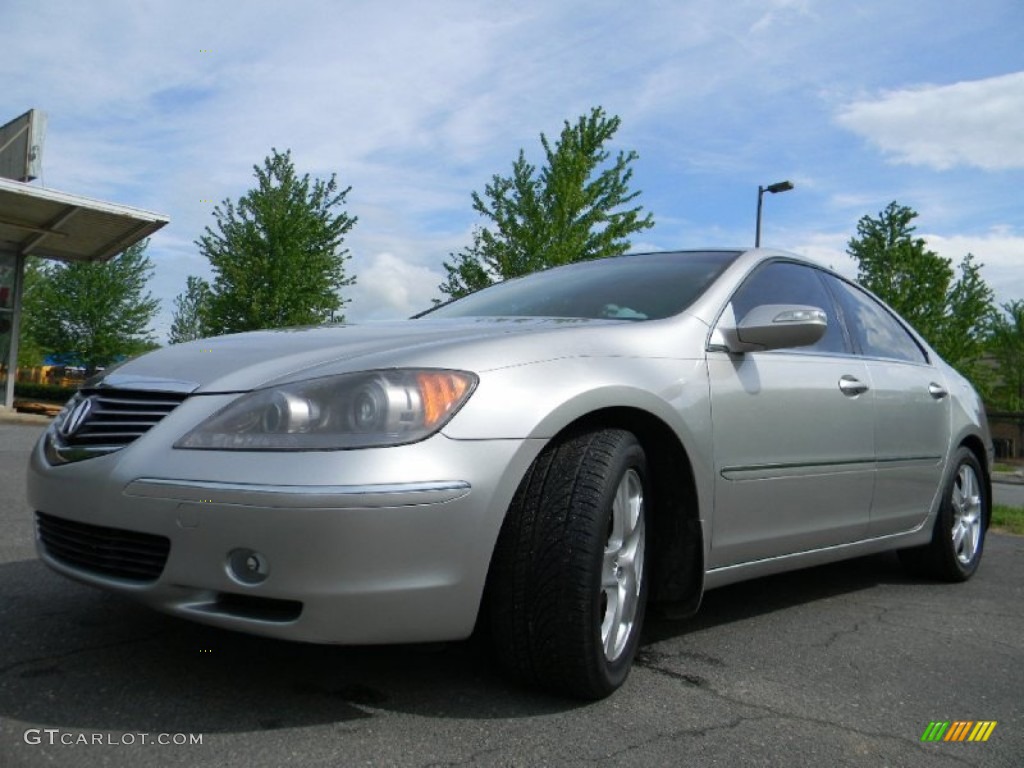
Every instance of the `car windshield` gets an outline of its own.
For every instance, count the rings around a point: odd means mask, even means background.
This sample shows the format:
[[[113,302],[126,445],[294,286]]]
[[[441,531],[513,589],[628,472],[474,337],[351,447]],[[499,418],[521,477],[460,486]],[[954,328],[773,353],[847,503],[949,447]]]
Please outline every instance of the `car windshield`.
[[[439,318],[495,316],[593,318],[632,320],[660,319],[677,314],[690,305],[738,255],[741,251],[693,251],[628,255],[576,263],[505,281],[416,316]]]

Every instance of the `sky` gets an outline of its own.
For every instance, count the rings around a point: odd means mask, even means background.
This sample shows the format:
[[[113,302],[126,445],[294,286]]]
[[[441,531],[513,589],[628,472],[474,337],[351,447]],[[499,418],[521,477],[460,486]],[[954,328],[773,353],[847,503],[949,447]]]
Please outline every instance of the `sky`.
[[[236,200],[254,185],[253,168],[275,149],[290,149],[297,171],[351,186],[344,209],[359,220],[347,238],[348,274],[357,276],[344,314],[351,323],[404,317],[429,306],[445,273],[441,263],[467,244],[478,218],[470,199],[496,174],[508,174],[520,149],[535,163],[541,160],[540,134],[555,138],[563,126],[599,105],[623,121],[608,150],[637,152],[632,187],[657,226],[634,237],[631,251],[753,245],[758,186],[790,179],[794,190],[764,197],[762,244],[797,252],[852,276],[856,269],[845,248],[862,216],[876,215],[894,200],[917,211],[917,234],[955,264],[972,252],[1000,303],[1024,297],[1024,4],[1018,0],[619,0],[418,0],[95,0],[1,0],[0,124],[34,107],[48,114],[41,178],[34,184],[162,213],[171,222],[151,238],[152,294],[163,303],[154,329],[162,342],[188,275],[211,276],[196,243],[221,200]]]

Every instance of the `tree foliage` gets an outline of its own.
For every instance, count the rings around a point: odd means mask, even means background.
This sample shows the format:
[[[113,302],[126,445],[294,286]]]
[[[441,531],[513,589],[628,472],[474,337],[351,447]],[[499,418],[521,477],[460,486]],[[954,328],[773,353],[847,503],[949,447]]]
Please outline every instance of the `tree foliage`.
[[[449,254],[453,261],[443,263],[447,276],[446,280],[438,286],[440,291],[451,298],[458,298],[490,285],[494,282],[485,265],[488,264],[483,248],[482,239],[482,230],[477,226],[472,233],[472,244],[458,253]]]
[[[209,335],[206,330],[206,318],[210,294],[209,284],[201,278],[194,276],[188,276],[187,281],[186,291],[174,299],[174,313],[168,340],[170,344],[176,344],[194,340]]]
[[[996,364],[996,371],[991,394],[990,403],[994,410],[1001,410],[1019,412],[1024,411],[1024,300],[1018,299],[1002,305],[1002,312],[994,312],[988,344],[989,353]]]
[[[981,361],[993,305],[993,293],[980,274],[981,265],[968,253],[955,270],[951,261],[928,249],[923,238],[914,235],[916,229],[912,224],[918,213],[893,201],[877,217],[863,216],[857,224],[857,236],[849,241],[848,252],[858,265],[858,281],[885,301],[912,325],[935,349],[943,358],[971,380],[979,390],[985,392],[988,387],[988,371]]]
[[[211,263],[214,275],[205,306],[204,330],[212,335],[266,328],[320,323],[336,317],[334,313],[347,303],[338,292],[356,281],[344,273],[349,254],[343,246],[344,237],[358,220],[340,209],[351,187],[339,190],[335,175],[326,181],[296,174],[289,150],[282,154],[274,148],[261,166],[253,166],[257,185],[235,203],[225,200],[214,209],[215,227],[208,227],[196,244]]]
[[[43,265],[43,260],[32,256],[26,258],[23,279],[23,317],[20,330],[18,345],[18,366],[22,368],[29,368],[44,365],[46,352],[31,334],[28,317],[33,310],[36,300],[33,294],[39,290],[39,286],[44,278]],[[5,356],[3,362],[7,362]]]
[[[31,268],[36,273],[26,279],[23,307],[24,333],[29,345],[68,364],[80,365],[91,371],[157,346],[150,326],[160,305],[145,288],[154,268],[146,252],[147,240],[130,247],[107,262],[43,262]]]
[[[444,263],[448,279],[438,287],[448,297],[458,297],[495,282],[552,266],[622,254],[629,248],[629,235],[654,226],[651,213],[643,214],[641,205],[629,206],[641,193],[629,189],[633,172],[630,166],[639,157],[635,151],[619,152],[613,162],[605,144],[613,138],[621,123],[618,116],[609,116],[598,106],[572,124],[567,121],[554,145],[541,133],[545,164],[540,170],[528,162],[521,149],[509,176],[494,175],[482,194],[472,193],[473,207],[486,223],[474,231],[472,244]]]

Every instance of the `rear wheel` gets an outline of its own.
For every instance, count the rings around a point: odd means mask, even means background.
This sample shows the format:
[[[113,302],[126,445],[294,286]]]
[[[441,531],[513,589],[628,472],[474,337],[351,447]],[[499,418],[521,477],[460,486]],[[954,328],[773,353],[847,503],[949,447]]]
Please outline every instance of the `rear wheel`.
[[[978,567],[982,555],[989,503],[980,464],[973,452],[962,446],[955,456],[954,472],[945,487],[931,542],[925,546],[899,551],[901,561],[913,572],[948,581],[964,581],[971,577]]]
[[[646,605],[646,506],[649,502],[647,466],[643,450],[633,434],[623,430],[609,429],[576,434],[549,446],[531,467],[509,510],[495,552],[489,587],[492,638],[499,661],[513,674],[533,684],[583,698],[602,698],[618,688],[627,676],[637,648]]]

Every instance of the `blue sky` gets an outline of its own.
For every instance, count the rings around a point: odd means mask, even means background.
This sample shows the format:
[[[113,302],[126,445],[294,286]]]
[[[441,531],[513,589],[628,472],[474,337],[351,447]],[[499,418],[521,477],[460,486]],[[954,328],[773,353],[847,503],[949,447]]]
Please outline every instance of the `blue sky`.
[[[520,147],[539,160],[539,133],[556,136],[563,124],[599,105],[623,120],[611,150],[635,150],[634,185],[657,224],[634,241],[633,250],[752,244],[757,186],[789,178],[797,188],[765,200],[763,243],[813,257],[850,275],[854,269],[844,250],[859,218],[896,200],[919,211],[918,231],[937,252],[958,262],[969,251],[985,264],[983,274],[1001,301],[1024,297],[1024,8],[1020,0],[790,0],[476,1],[154,0],[4,0],[4,54],[0,61],[0,123],[34,107],[48,112],[48,130],[39,185],[166,213],[172,222],[153,237],[149,252],[156,266],[151,292],[165,304],[155,327],[162,338],[170,324],[172,301],[190,274],[210,274],[194,242],[212,220],[210,200],[236,199],[253,185],[252,169],[274,148],[291,150],[298,170],[352,186],[346,210],[360,219],[347,240],[358,284],[348,292],[350,322],[401,317],[428,306],[443,278],[442,261],[468,242],[476,218],[469,197],[496,173],[507,174]]]

